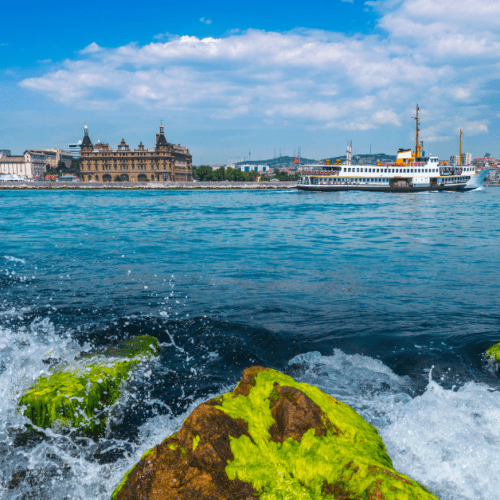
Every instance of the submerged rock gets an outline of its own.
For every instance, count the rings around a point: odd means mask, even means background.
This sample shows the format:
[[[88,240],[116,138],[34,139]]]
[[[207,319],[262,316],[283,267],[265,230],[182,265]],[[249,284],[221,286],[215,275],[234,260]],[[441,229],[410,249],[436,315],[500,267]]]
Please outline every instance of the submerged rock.
[[[104,410],[118,399],[123,381],[129,377],[132,370],[143,360],[157,355],[159,350],[157,339],[151,336],[140,336],[108,348],[81,355],[77,367],[55,366],[51,368],[52,374],[38,379],[20,399],[19,404],[24,414],[36,427],[47,428],[56,425],[67,428],[76,428],[88,434],[96,436],[103,431],[106,425],[106,414]]]
[[[233,391],[199,405],[185,421],[181,429],[147,452],[133,469],[128,472],[112,495],[112,500],[150,499],[155,500],[167,498],[171,500],[206,499],[248,500],[255,498],[269,500],[302,499],[431,500],[436,498],[417,482],[395,471],[378,432],[350,407],[308,384],[295,382],[292,378],[274,370],[257,367],[252,367],[244,371],[242,379]]]
[[[489,348],[486,352],[485,354],[485,358],[490,364],[495,366],[495,368],[498,368],[500,364],[500,343],[497,343]]]

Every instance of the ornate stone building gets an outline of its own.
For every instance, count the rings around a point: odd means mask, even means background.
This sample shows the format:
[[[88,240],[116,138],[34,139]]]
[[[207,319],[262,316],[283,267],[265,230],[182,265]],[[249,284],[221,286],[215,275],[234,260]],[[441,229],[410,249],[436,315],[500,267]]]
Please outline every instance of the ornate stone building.
[[[80,171],[84,181],[178,181],[192,181],[192,158],[187,148],[181,146],[168,143],[164,135],[164,126],[160,125],[160,133],[156,135],[156,144],[155,148],[146,149],[141,142],[136,150],[132,151],[123,139],[115,152],[108,144],[99,143],[94,146],[89,138],[87,126],[85,124],[84,135],[80,151]]]

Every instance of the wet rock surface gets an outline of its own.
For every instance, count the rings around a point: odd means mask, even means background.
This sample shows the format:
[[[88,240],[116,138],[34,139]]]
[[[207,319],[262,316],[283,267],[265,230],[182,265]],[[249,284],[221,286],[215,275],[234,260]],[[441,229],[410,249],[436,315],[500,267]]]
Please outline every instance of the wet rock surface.
[[[276,371],[259,367],[253,367],[244,371],[242,379],[235,390],[201,404],[188,417],[179,431],[145,453],[136,466],[128,472],[113,494],[112,500],[161,499],[183,500],[196,499],[303,499],[432,500],[436,498],[419,484],[394,470],[384,445],[376,430],[351,408],[308,384],[297,383],[291,378]]]
[[[19,403],[22,413],[38,428],[45,429],[54,426],[70,429],[77,429],[89,435],[96,437],[105,430],[108,416],[107,408],[116,402],[121,393],[122,385],[141,361],[154,357],[159,354],[159,344],[155,337],[143,335],[103,349],[82,354],[72,366],[55,364],[50,369],[51,373],[41,377],[21,396]]]

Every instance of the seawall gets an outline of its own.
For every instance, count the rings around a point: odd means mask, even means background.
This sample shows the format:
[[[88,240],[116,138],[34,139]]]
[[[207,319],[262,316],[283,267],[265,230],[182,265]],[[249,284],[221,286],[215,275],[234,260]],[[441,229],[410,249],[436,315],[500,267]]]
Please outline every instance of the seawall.
[[[62,182],[40,181],[38,182],[0,182],[0,189],[23,189],[46,190],[131,190],[171,190],[180,189],[184,190],[189,189],[216,189],[220,190],[235,189],[290,189],[295,187],[298,182],[231,182],[227,181],[221,182],[116,182]]]

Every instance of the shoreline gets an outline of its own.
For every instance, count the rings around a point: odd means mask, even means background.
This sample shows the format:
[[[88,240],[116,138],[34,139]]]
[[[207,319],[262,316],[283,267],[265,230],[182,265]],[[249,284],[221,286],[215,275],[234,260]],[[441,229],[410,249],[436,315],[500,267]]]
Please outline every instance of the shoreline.
[[[50,181],[28,182],[12,182],[6,181],[0,183],[0,190],[19,190],[23,189],[28,190],[194,190],[239,190],[245,189],[260,190],[291,189],[296,187],[297,181],[259,182],[231,182],[227,181],[217,182],[129,182],[54,182]]]

